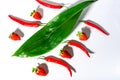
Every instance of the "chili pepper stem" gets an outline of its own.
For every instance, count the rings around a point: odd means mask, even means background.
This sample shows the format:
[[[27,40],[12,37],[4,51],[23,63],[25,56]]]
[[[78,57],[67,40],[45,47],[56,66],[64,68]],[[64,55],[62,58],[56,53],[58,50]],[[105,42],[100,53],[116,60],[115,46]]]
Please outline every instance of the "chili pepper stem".
[[[70,8],[65,5],[70,5],[71,6],[73,4],[67,3],[64,4],[63,2],[62,7],[68,8],[66,9]]]
[[[41,23],[40,26],[45,26],[47,24],[45,23]]]
[[[63,41],[62,43],[67,43],[71,40],[65,40],[67,41]]]
[[[70,7],[64,6],[63,7],[68,9]]]
[[[85,20],[80,20],[80,22],[85,22]]]
[[[45,60],[45,56],[41,56],[36,59],[41,59]]]

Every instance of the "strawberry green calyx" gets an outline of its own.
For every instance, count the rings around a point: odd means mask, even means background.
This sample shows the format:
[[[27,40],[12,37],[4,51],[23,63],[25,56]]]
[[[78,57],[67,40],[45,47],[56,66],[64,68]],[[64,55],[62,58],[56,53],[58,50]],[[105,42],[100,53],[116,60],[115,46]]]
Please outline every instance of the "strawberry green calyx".
[[[13,33],[12,32],[9,36],[10,39],[11,37]]]
[[[61,49],[59,55],[60,56],[62,56],[63,49]]]
[[[84,31],[80,32],[78,30],[77,36],[78,36],[80,40],[84,41],[88,40],[88,38],[86,34],[87,33],[82,32]]]
[[[35,12],[35,10],[33,10],[30,15],[31,16],[33,16]]]
[[[37,72],[38,68],[32,68],[32,73],[33,73]]]
[[[77,36],[80,37],[82,36],[82,32],[78,31]]]

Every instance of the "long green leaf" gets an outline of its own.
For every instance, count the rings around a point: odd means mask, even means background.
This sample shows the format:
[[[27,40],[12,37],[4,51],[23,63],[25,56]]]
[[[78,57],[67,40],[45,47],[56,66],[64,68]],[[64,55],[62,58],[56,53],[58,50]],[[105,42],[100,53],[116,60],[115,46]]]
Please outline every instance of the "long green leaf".
[[[53,49],[54,48],[70,34],[76,26],[75,27],[77,20],[78,22],[78,19],[84,8],[86,7],[95,1],[96,0],[88,0],[90,1],[85,1],[76,5],[77,6],[74,6],[66,10],[59,14],[50,21],[41,29],[32,36],[12,55],[15,56],[20,56],[24,55],[28,57],[31,57],[41,55]]]
[[[39,47],[33,50],[25,52],[24,53],[30,56],[35,56],[43,54],[50,51],[51,50],[59,44],[62,40],[60,39],[67,38],[65,37],[69,35],[67,34],[70,34],[73,29],[70,29],[74,27],[72,26],[75,25],[76,21],[78,20],[79,14],[77,14],[74,18],[69,20],[69,23],[66,23],[63,25],[67,27],[65,28],[66,27],[61,27],[55,31],[54,32],[51,36],[51,38],[50,36],[48,40],[47,38],[47,40],[44,44],[43,46],[39,46]],[[70,24],[71,22],[72,24]],[[59,39],[58,37],[59,35]],[[60,33],[57,33],[58,32]]]

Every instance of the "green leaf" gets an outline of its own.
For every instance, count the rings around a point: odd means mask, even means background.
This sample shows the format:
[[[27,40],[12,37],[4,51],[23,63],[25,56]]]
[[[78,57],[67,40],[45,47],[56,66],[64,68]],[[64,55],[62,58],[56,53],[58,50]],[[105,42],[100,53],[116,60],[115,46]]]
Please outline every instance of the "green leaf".
[[[75,29],[77,21],[78,21],[79,17],[84,9],[85,8],[92,3],[96,1],[94,0],[88,0],[90,1],[85,1],[74,6],[62,12],[55,17],[46,24],[43,28],[38,31],[25,42],[13,55],[14,56],[23,56],[32,57],[44,54],[55,48],[57,46],[66,38],[70,35],[71,32]]]

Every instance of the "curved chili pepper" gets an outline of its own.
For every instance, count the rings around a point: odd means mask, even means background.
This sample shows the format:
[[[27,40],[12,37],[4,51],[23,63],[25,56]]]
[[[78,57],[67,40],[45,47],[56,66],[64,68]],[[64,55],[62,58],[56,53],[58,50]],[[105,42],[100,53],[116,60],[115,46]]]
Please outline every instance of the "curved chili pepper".
[[[59,9],[63,7],[63,4],[61,4],[53,2],[46,0],[36,0],[37,2],[47,7],[55,9]]]
[[[12,15],[8,15],[8,17],[14,21],[15,21],[20,24],[26,26],[32,27],[36,27],[40,26],[41,22],[39,21],[30,21],[22,19]]]
[[[87,56],[90,57],[88,49],[84,46],[83,45],[83,44],[75,40],[70,40],[68,43],[68,45],[75,46],[79,48],[86,53]]]
[[[65,61],[61,59],[54,56],[45,56],[47,57],[42,56],[44,57],[40,57],[38,58],[43,59],[47,61],[47,62],[51,62],[59,64],[67,68],[69,72],[71,77],[72,77],[72,75],[71,66]]]
[[[86,20],[82,22],[84,22],[84,23],[90,26],[95,28],[100,31],[104,34],[108,36],[110,34],[105,30],[97,23],[93,21],[89,20]]]

